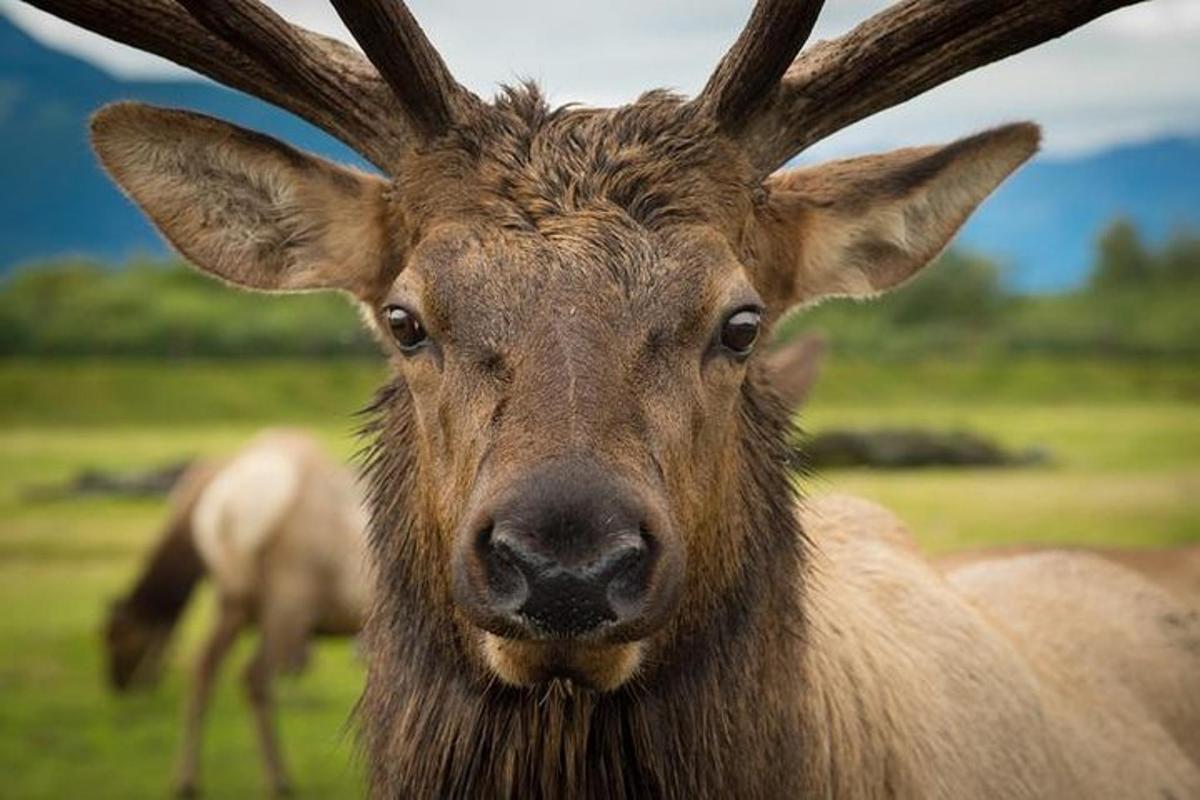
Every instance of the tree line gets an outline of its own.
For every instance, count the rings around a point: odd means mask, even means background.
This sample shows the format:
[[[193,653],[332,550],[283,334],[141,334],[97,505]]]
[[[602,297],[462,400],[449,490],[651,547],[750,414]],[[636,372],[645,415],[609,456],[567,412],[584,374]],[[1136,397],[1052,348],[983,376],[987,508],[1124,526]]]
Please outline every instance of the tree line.
[[[1090,279],[1076,291],[1055,295],[1022,295],[1008,289],[1001,266],[983,255],[952,249],[905,288],[873,303],[831,302],[788,319],[779,333],[783,338],[805,327],[825,330],[836,350],[866,357],[915,357],[1024,352],[1113,356],[1194,356],[1200,346],[1200,316],[1194,312],[1200,289],[1200,237],[1195,230],[1179,230],[1158,248],[1149,246],[1131,220],[1117,218],[1098,236]],[[348,300],[328,295],[293,295],[265,303],[245,292],[227,288],[178,263],[135,263],[116,268],[80,260],[23,268],[0,282],[0,356],[275,357],[314,358],[376,355],[379,351]]]
[[[1010,290],[1002,267],[984,255],[951,249],[904,288],[877,302],[862,305],[829,303],[787,322],[784,337],[799,328],[816,327],[828,332],[836,350],[876,358],[1035,353],[1058,356],[1140,357],[1151,356],[1193,358],[1200,354],[1200,315],[1194,312],[1200,296],[1200,235],[1195,229],[1179,228],[1159,247],[1150,247],[1132,220],[1121,218],[1112,221],[1096,238],[1092,266],[1084,284],[1070,293],[1027,295]]]
[[[1096,262],[1089,281],[1090,288],[1100,291],[1152,285],[1186,286],[1200,279],[1200,237],[1192,229],[1178,228],[1159,249],[1147,245],[1135,223],[1127,218],[1118,218],[1108,225],[1098,238]]]

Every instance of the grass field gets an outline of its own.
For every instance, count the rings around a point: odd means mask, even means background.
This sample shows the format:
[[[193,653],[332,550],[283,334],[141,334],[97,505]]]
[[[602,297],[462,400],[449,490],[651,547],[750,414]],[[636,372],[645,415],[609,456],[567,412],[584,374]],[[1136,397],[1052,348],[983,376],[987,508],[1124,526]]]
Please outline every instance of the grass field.
[[[83,466],[148,467],[193,454],[228,452],[264,423],[283,422],[312,426],[340,455],[354,451],[352,412],[365,402],[381,371],[375,363],[207,363],[186,365],[0,362],[0,738],[0,798],[153,798],[167,795],[188,664],[208,616],[210,596],[202,592],[189,613],[161,687],[136,698],[112,698],[102,683],[98,630],[108,602],[126,586],[163,515],[161,502],[104,500],[34,501],[24,495],[29,487],[64,480]],[[827,473],[809,482],[808,491],[849,491],[879,500],[903,515],[930,550],[1022,541],[1155,545],[1200,539],[1200,366],[1182,362],[1113,364],[1032,360],[1010,365],[833,363],[804,417],[805,427],[914,425],[979,430],[1012,447],[1039,446],[1052,452],[1053,464],[1036,468]],[[282,736],[301,797],[354,797],[362,794],[349,715],[360,688],[361,672],[351,642],[322,642],[309,672],[280,686]],[[232,675],[249,651],[245,641],[225,674],[207,725],[204,778],[208,798],[243,798],[261,793],[262,781],[248,714]]]

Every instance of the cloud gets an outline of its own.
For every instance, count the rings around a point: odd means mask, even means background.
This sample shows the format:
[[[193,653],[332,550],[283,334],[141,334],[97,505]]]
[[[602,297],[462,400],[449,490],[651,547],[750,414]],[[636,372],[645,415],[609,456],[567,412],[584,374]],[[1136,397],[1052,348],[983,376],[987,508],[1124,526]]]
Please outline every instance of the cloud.
[[[835,136],[814,151],[826,155],[941,140],[1006,120],[1032,118],[1045,125],[1047,151],[1065,153],[1092,150],[1128,140],[1200,129],[1200,5],[1194,0],[1157,0],[1124,9],[1064,38],[959,79]],[[697,91],[745,21],[752,3],[747,0],[611,0],[603,5],[563,0],[409,0],[410,7],[461,81],[481,94],[492,95],[497,84],[529,77],[539,80],[555,101],[608,105],[628,101],[647,88],[664,85],[690,94]],[[89,34],[13,0],[0,0],[0,8],[40,40],[82,56],[121,76],[180,77],[187,73],[172,64]],[[294,22],[331,35],[350,38],[326,0],[268,0]],[[844,0],[828,4],[814,37],[836,37],[888,4],[879,0]]]

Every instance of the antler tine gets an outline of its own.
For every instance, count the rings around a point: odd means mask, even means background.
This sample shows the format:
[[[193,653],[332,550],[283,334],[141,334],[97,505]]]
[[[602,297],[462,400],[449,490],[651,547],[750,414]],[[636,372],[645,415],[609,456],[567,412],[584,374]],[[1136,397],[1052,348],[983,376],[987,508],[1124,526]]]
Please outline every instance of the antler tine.
[[[356,127],[364,127],[373,131],[369,138],[377,141],[380,132],[391,128],[393,133],[388,151],[379,153],[377,163],[395,157],[398,140],[412,139],[412,131],[397,129],[396,105],[388,90],[368,63],[356,51],[339,41],[306,31],[290,23],[258,0],[176,0],[199,22],[212,33],[258,64],[284,88],[305,98],[320,107],[335,111],[343,121],[346,116],[358,116]],[[347,66],[362,74],[362,78],[374,84],[369,97],[363,97],[364,80],[347,81],[341,68]],[[381,123],[381,110],[389,119],[384,128],[374,127]]]
[[[721,61],[697,99],[724,126],[739,126],[776,91],[780,79],[811,33],[823,5],[823,0],[759,0],[746,26],[734,44]]]
[[[839,39],[819,42],[796,59],[784,76],[770,114],[761,115],[743,138],[763,173],[773,171],[802,150],[861,119],[898,104],[969,71],[1060,36],[1111,11],[1143,0],[904,0],[875,15]]]
[[[412,131],[397,112],[395,100],[373,67],[355,51],[339,42],[290,24],[256,2],[188,2],[200,13],[197,19],[174,0],[29,0],[31,5],[111,39],[151,52],[240,90],[296,113],[357,150],[385,171],[399,148],[411,143]],[[232,14],[228,23],[215,21],[217,5]]]
[[[338,14],[385,79],[413,124],[427,138],[436,137],[451,128],[459,118],[467,105],[478,102],[475,96],[455,81],[449,70],[412,15],[401,0],[331,0]]]

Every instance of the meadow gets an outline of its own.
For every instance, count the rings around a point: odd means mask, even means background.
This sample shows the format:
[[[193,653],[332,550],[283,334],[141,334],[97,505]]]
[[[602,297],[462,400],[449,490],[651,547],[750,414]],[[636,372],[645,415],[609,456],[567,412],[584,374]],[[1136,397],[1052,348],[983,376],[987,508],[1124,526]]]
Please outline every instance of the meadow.
[[[193,600],[159,688],[143,694],[116,698],[103,683],[99,630],[107,605],[130,581],[164,514],[162,501],[103,499],[35,500],[28,489],[64,481],[83,467],[146,468],[199,454],[228,452],[265,424],[302,425],[316,431],[335,453],[348,457],[357,449],[355,410],[365,404],[384,371],[376,360],[302,361],[39,361],[0,360],[0,650],[0,798],[161,798],[168,792],[189,665],[210,614],[211,595],[204,590]],[[877,499],[903,516],[929,551],[1026,541],[1154,546],[1200,539],[1200,368],[1190,361],[1041,359],[895,362],[861,361],[833,356],[801,421],[807,429],[909,425],[978,431],[1012,448],[1041,447],[1053,455],[1045,466],[977,470],[843,471],[820,474],[803,484],[807,492],[846,491]],[[361,796],[351,713],[363,675],[351,641],[321,642],[305,675],[279,683],[282,736],[301,797],[328,798]],[[227,666],[208,722],[203,775],[208,798],[256,797],[264,785],[237,674],[252,644],[245,640]]]

